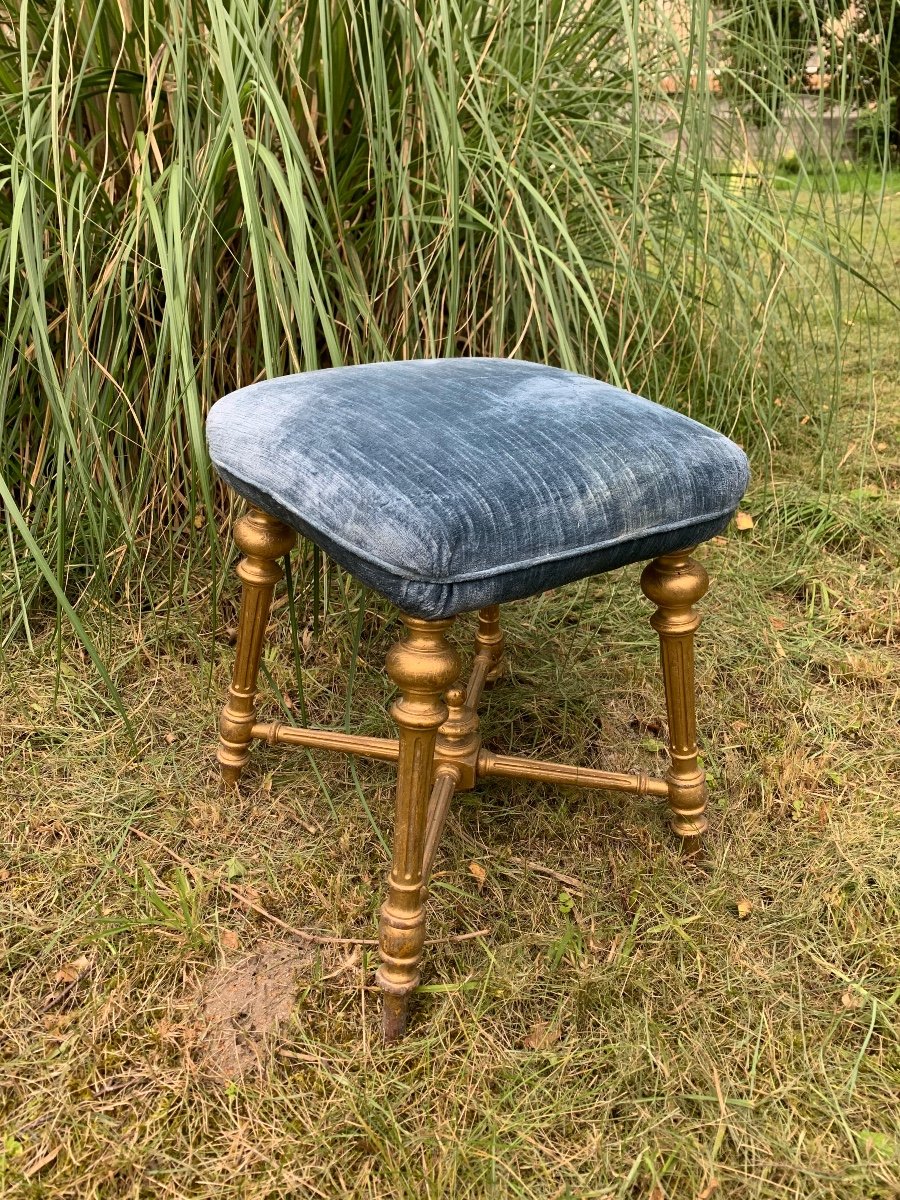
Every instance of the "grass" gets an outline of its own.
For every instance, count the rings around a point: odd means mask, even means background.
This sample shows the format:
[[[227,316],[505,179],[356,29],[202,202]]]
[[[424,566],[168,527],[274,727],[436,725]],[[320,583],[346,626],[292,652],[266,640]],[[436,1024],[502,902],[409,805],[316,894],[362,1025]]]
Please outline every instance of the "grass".
[[[790,211],[764,172],[737,177],[714,170],[711,148],[728,158],[710,89],[687,86],[673,105],[677,148],[658,123],[658,82],[662,76],[705,77],[723,23],[758,49],[744,11],[710,17],[709,0],[697,4],[690,38],[664,28],[648,39],[644,21],[625,22],[616,0],[458,0],[427,5],[203,0],[186,5],[108,0],[25,2],[0,18],[0,488],[6,536],[0,544],[0,615],[3,645],[28,634],[29,613],[51,598],[70,625],[82,605],[117,603],[140,589],[150,605],[162,603],[185,567],[214,573],[221,548],[213,534],[225,499],[212,478],[203,436],[203,414],[217,397],[260,376],[350,361],[446,354],[528,355],[602,376],[699,415],[755,445],[774,435],[773,397],[798,386],[795,366],[818,323],[819,296],[840,297],[847,259],[857,248],[825,181]],[[836,364],[848,337],[838,313],[826,345],[802,364],[821,400],[811,419],[824,436],[840,400]],[[759,51],[780,65],[783,47],[774,28]],[[757,75],[735,79],[742,102],[752,99]],[[100,670],[105,654],[84,629],[80,636]],[[865,254],[855,255],[863,276],[872,270]],[[853,88],[853,61],[841,78]],[[144,566],[169,557],[163,572]]]
[[[643,101],[672,62],[647,60],[614,3],[260,6],[249,0],[173,5],[53,2],[0,20],[0,416],[5,543],[0,548],[0,908],[6,990],[0,1012],[0,1193],[9,1197],[529,1196],[708,1200],[712,1197],[900,1197],[898,814],[897,492],[900,433],[896,307],[900,221],[895,173],[863,187],[843,171],[773,181],[751,166],[714,170],[708,93],[685,89],[679,116],[687,145],[668,146]],[[458,799],[437,864],[424,981],[408,1040],[387,1051],[380,1044],[371,947],[392,817],[389,768],[259,749],[239,795],[221,796],[212,764],[215,719],[227,678],[236,593],[214,530],[233,515],[209,476],[201,419],[212,398],[265,372],[420,353],[522,353],[611,377],[737,433],[754,455],[753,525],[702,550],[712,575],[698,680],[704,756],[713,786],[713,829],[705,862],[683,863],[650,801],[497,783]],[[632,569],[511,607],[509,676],[492,692],[484,726],[491,747],[624,769],[660,769],[665,732],[654,641]],[[387,732],[384,654],[397,632],[392,613],[307,551],[297,559],[299,593],[317,598],[300,639],[302,698],[314,721]],[[285,603],[265,668],[269,713],[300,701]],[[679,73],[708,54],[702,6]],[[310,943],[297,930],[350,939],[350,945]]]
[[[111,709],[81,642],[39,612],[6,656],[0,689],[3,938],[7,981],[2,1009],[0,1189],[8,1197],[522,1196],[694,1200],[793,1197],[875,1200],[900,1197],[900,913],[898,485],[900,481],[900,345],[892,312],[857,313],[856,349],[843,355],[844,396],[823,460],[814,391],[781,397],[770,460],[760,457],[747,506],[756,524],[703,548],[714,586],[705,603],[698,680],[702,744],[714,794],[707,860],[683,863],[651,801],[496,782],[458,800],[437,862],[422,990],[408,1040],[389,1051],[380,1046],[371,948],[310,951],[248,903],[292,926],[360,939],[373,936],[392,810],[389,768],[259,749],[239,796],[221,796],[212,765],[215,716],[227,678],[234,584],[213,612],[213,579],[198,562],[166,603],[147,600],[166,589],[160,580],[85,607],[82,616],[132,719],[133,739]],[[491,694],[484,725],[490,746],[624,768],[660,769],[664,724],[655,648],[633,568],[548,594],[508,609],[509,674]],[[303,688],[313,719],[385,733],[388,688],[379,665],[397,631],[393,615],[329,566],[323,568],[317,626],[302,636]],[[304,965],[288,1018],[262,1043],[262,1069],[227,1078],[203,1037],[208,982],[274,940],[297,946]],[[270,712],[297,695],[284,603],[268,666]],[[900,256],[900,200],[892,196],[883,218]],[[348,706],[343,686],[357,635],[361,653]],[[836,319],[824,300],[818,337],[826,344]],[[301,561],[306,596],[315,563]]]
[[[890,195],[900,191],[900,171],[896,168],[883,169],[876,164],[848,161],[842,164],[815,163],[809,168],[802,166],[789,170],[781,164],[776,164],[776,175],[772,185],[779,191],[794,191],[798,189],[804,193],[811,189],[821,190],[830,195],[836,192],[840,195],[855,194],[868,197],[878,194],[881,190]]]

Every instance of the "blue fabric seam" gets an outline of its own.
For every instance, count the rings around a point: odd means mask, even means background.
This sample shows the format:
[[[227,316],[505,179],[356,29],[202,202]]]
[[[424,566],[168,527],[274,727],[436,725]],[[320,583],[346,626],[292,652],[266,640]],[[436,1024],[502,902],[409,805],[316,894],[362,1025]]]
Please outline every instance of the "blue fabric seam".
[[[695,514],[678,522],[654,527],[648,530],[631,531],[609,540],[568,550],[561,554],[552,554],[516,563],[499,563],[492,567],[462,575],[447,576],[436,578],[409,572],[409,568],[390,563],[366,552],[324,527],[318,531],[349,553],[403,580],[438,586],[489,578],[498,574],[513,573],[535,567],[561,562],[584,555],[602,551],[628,541],[652,537],[717,519],[734,513],[735,509],[729,506],[711,513]],[[258,491],[257,486],[229,467],[225,468],[229,474],[253,491]],[[272,499],[286,512],[293,512],[291,504],[287,503],[270,488]],[[304,522],[312,528],[311,522]]]

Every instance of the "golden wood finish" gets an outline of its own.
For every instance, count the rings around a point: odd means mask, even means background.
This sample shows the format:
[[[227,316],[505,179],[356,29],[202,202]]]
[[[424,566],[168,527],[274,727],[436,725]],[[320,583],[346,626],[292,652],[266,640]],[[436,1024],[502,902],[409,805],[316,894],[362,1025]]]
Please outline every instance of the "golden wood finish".
[[[505,639],[500,623],[500,605],[493,605],[480,609],[478,615],[478,626],[475,639],[476,655],[476,662],[481,658],[487,659],[488,664],[484,682],[493,683],[502,675],[502,663],[505,646]],[[470,685],[469,690],[473,705],[477,707],[478,698]]]
[[[433,865],[434,859],[450,803],[457,788],[458,774],[455,766],[439,766],[436,772],[434,785],[428,807],[425,838],[425,847],[423,857],[423,886],[427,885]]]
[[[218,756],[223,782],[227,785],[236,785],[248,756],[255,718],[256,683],[259,663],[275,585],[282,577],[283,572],[277,561],[291,550],[297,540],[294,531],[276,519],[258,510],[253,509],[236,523],[234,533],[235,541],[245,556],[238,565],[237,572],[243,583],[235,661],[228,697],[220,718],[220,740]]]
[[[255,724],[251,730],[252,737],[265,741],[270,745],[286,745],[321,749],[357,755],[383,761],[396,762],[399,755],[399,741],[394,739],[348,734],[341,731],[324,730],[285,725],[277,722]]]
[[[383,1028],[386,1041],[396,1040],[405,1030],[409,997],[419,980],[419,962],[424,941],[426,887],[453,794],[473,787],[483,778],[521,779],[667,798],[674,832],[692,846],[707,827],[705,775],[698,763],[694,693],[693,637],[701,619],[692,606],[708,590],[707,572],[684,551],[663,556],[646,566],[640,584],[657,609],[650,621],[659,634],[669,727],[670,767],[665,779],[606,771],[494,753],[482,749],[477,709],[484,688],[498,678],[502,670],[504,639],[497,605],[479,611],[474,656],[466,684],[461,681],[459,657],[445,638],[453,620],[426,621],[404,615],[405,637],[388,653],[387,670],[401,692],[392,709],[399,738],[381,738],[255,720],[256,677],[274,588],[282,574],[278,561],[295,543],[292,529],[254,509],[236,525],[235,538],[245,557],[238,566],[243,595],[233,679],[220,723],[221,739],[218,755],[224,780],[235,784],[248,757],[250,741],[329,750],[398,763],[393,859],[379,930],[381,964],[376,978],[384,993]]]
[[[448,717],[438,730],[434,754],[436,776],[442,770],[454,777],[453,791],[467,790],[484,777],[524,779],[545,783],[604,790],[621,791],[667,798],[670,792],[667,781],[642,774],[615,773],[554,762],[497,754],[481,750],[477,715],[466,703],[460,703],[466,692],[458,684],[447,690]],[[399,740],[348,734],[342,732],[289,726],[275,722],[254,724],[251,735],[272,745],[279,744],[321,749],[353,754],[381,761],[396,762],[399,756]]]
[[[659,635],[669,729],[670,769],[667,775],[672,830],[679,836],[692,842],[707,830],[705,772],[699,767],[696,731],[694,670],[694,634],[702,618],[692,607],[708,590],[708,577],[704,568],[690,557],[690,550],[658,557],[644,569],[641,579],[643,592],[658,608],[649,621]]]
[[[475,786],[477,757],[480,745],[480,723],[476,710],[469,701],[467,688],[457,682],[447,690],[445,698],[448,708],[447,718],[439,728],[435,749],[436,762],[442,766],[453,767],[456,790],[470,790]]]
[[[477,776],[514,779],[525,779],[590,789],[615,790],[668,798],[669,786],[667,782],[642,774],[613,773],[552,762],[535,760],[520,757],[500,755],[485,751],[479,751],[477,765]]]
[[[418,965],[424,940],[423,872],[428,801],[432,789],[435,745],[438,729],[449,715],[441,694],[459,675],[459,657],[445,638],[453,620],[428,621],[403,616],[408,635],[389,652],[386,671],[401,691],[391,710],[398,727],[399,747],[393,861],[389,877],[388,896],[382,907],[379,934],[381,964],[375,978],[385,993],[382,1030],[388,1043],[400,1037],[405,1029],[409,996],[419,980]]]

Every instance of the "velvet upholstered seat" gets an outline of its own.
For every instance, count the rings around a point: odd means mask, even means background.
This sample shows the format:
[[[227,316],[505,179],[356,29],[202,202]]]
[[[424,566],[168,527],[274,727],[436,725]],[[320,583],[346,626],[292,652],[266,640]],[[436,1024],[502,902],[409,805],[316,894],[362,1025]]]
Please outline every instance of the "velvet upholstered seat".
[[[607,384],[553,367],[514,360],[474,358],[408,361],[328,369],[263,381],[233,392],[213,406],[206,424],[210,453],[220,475],[250,502],[308,536],[357,577],[414,617],[436,619],[522,597],[589,575],[693,545],[719,533],[733,514],[748,482],[748,467],[744,452],[726,437],[678,413]]]
[[[744,492],[749,472],[744,453],[725,437],[671,410],[593,379],[534,363],[483,358],[389,363],[316,371],[257,383],[226,396],[211,409],[207,427],[211,456],[220,473],[252,506],[234,525],[242,596],[231,682],[220,718],[218,758],[224,785],[237,787],[254,742],[351,754],[397,764],[392,866],[380,915],[378,984],[383,992],[382,1025],[386,1042],[403,1035],[425,941],[425,897],[452,797],[497,777],[657,796],[667,802],[672,830],[692,854],[707,827],[705,775],[698,751],[694,690],[694,635],[702,619],[695,606],[708,589],[708,574],[689,549],[724,528]],[[483,744],[478,709],[484,690],[502,676],[506,654],[500,603],[645,558],[639,586],[656,608],[649,621],[658,635],[668,723],[669,766],[664,778],[497,753]],[[386,670],[397,690],[390,709],[398,736],[392,739],[259,718],[257,684],[274,594],[299,530],[401,609],[402,636],[386,655]],[[479,609],[468,670],[451,636],[457,612]]]

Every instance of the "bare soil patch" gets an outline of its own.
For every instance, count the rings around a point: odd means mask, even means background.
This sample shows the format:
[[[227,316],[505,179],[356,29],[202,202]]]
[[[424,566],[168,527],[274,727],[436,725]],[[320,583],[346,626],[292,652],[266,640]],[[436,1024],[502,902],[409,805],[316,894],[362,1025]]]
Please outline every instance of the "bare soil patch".
[[[211,1073],[229,1078],[236,1078],[262,1069],[265,1061],[266,1042],[291,1015],[299,988],[321,978],[323,967],[327,971],[337,957],[332,949],[274,940],[266,940],[257,944],[253,951],[218,967],[204,981],[200,995],[200,1063]]]

